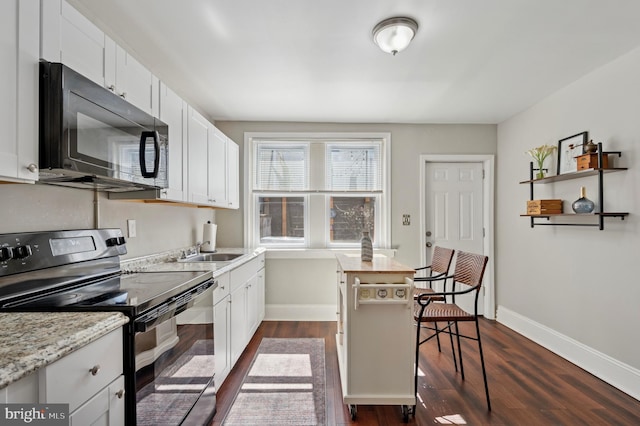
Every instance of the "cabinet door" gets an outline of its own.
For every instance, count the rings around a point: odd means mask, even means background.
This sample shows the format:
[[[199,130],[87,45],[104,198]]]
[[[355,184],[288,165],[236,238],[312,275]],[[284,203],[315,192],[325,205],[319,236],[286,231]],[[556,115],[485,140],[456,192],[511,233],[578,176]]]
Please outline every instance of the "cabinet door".
[[[0,180],[24,182],[32,182],[38,179],[38,75],[40,6],[38,0],[11,0],[2,2],[0,9],[0,75],[4,76],[0,89],[0,127],[3,133],[0,143]]]
[[[116,46],[116,66],[115,93],[149,114],[153,115],[158,112],[153,110],[154,100],[154,94],[158,93],[157,81],[151,72],[120,46]]]
[[[263,268],[258,271],[257,277],[257,284],[258,302],[257,300],[258,308],[258,325],[264,320],[265,316],[265,303],[266,305],[265,296],[265,284],[266,280],[265,273],[265,269]]]
[[[226,296],[214,306],[214,339],[215,361],[215,385],[218,390],[229,373],[232,366],[231,361],[231,350],[230,341],[231,335],[230,331],[231,317],[231,300],[229,295]]]
[[[64,0],[47,0],[42,2],[42,32],[41,57],[52,62],[61,62],[100,85],[105,86],[105,72],[107,68],[105,64],[105,33]]]
[[[258,318],[259,314],[259,299],[258,276],[257,274],[250,278],[246,285],[247,289],[247,333],[248,339],[254,334],[257,329],[259,322]]]
[[[234,290],[231,295],[231,325],[230,329],[231,337],[231,362],[233,366],[245,348],[247,341],[247,289],[246,285],[243,285]]]
[[[239,148],[236,143],[229,139],[227,143],[227,195],[229,208],[235,209],[239,209]]]
[[[9,403],[38,403],[39,399],[38,386],[38,373],[32,373],[11,384],[7,387],[0,389],[0,404]]]
[[[188,201],[196,203],[205,204],[209,204],[208,189],[208,178],[207,174],[208,162],[208,141],[210,128],[210,124],[205,118],[192,108],[188,106],[188,190],[189,194]]]
[[[224,207],[228,207],[227,192],[227,137],[218,129],[211,125],[211,137],[209,143],[208,181],[209,185],[209,198],[211,203],[218,206]]]
[[[109,387],[109,426],[125,426],[125,417],[124,376],[121,376],[113,382]]]
[[[163,83],[160,83],[159,116],[160,120],[168,124],[169,134],[169,157],[168,162],[169,186],[163,196],[166,194],[166,199],[174,201],[185,201],[186,189],[186,179],[185,172],[187,167],[183,164],[186,159],[184,146],[186,143],[184,136],[186,133],[186,103],[167,86]]]
[[[101,390],[76,410],[69,415],[70,426],[84,426],[88,425],[97,426],[101,425],[108,426],[124,426],[124,376],[120,376],[107,387]]]

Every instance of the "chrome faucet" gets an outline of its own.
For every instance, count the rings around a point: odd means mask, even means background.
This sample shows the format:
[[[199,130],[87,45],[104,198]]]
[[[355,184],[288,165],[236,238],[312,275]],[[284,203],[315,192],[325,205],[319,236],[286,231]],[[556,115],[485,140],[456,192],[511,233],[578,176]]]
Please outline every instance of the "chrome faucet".
[[[202,245],[206,244],[210,244],[212,242],[208,241],[203,241],[205,242],[196,242],[195,249],[197,254],[200,254],[201,249]]]

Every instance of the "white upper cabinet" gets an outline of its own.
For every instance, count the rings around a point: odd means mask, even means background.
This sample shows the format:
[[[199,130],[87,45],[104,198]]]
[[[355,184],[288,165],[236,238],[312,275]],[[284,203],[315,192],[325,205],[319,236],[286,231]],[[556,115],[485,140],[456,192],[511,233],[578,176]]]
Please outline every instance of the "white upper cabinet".
[[[186,197],[187,193],[186,184],[187,180],[186,171],[186,160],[187,110],[186,103],[174,92],[169,87],[160,82],[159,111],[159,119],[168,125],[169,133],[169,157],[168,161],[169,187],[164,191],[162,191],[162,198],[171,201],[188,201]]]
[[[38,74],[40,5],[38,0],[9,0],[1,2],[0,7],[0,74],[3,78],[3,83],[0,87],[0,127],[3,133],[0,139],[0,180],[15,182],[35,182],[38,178]]]
[[[208,189],[208,141],[210,137],[211,125],[204,117],[192,108],[188,106],[188,195],[188,201],[200,204],[209,204]]]
[[[102,86],[107,88],[149,114],[158,115],[158,79],[146,68],[117,44],[93,23],[64,0],[42,0],[41,47],[40,53],[42,58],[52,62],[60,62]]]
[[[225,208],[238,208],[238,146],[194,109],[189,106],[188,119],[188,202]],[[228,166],[232,157],[232,167]],[[229,204],[232,199],[234,204]]]
[[[105,37],[105,52],[106,82],[105,87],[149,114],[156,116],[158,115],[158,93],[159,81],[152,73],[125,50],[108,37]]]
[[[232,209],[239,209],[239,148],[237,144],[230,139],[228,139],[227,152],[227,189],[228,207]]]
[[[41,43],[41,57],[48,61],[62,63],[95,82],[106,87],[105,75],[107,68],[105,64],[105,33],[64,0],[42,0]]]
[[[211,139],[209,142],[209,167],[208,178],[210,203],[224,207],[228,207],[227,190],[227,147],[228,143],[227,138],[221,131],[212,125]]]
[[[38,56],[48,61],[62,63],[116,94],[142,110],[158,118],[169,126],[169,188],[151,195],[145,192],[144,196],[176,202],[185,202],[214,207],[238,209],[239,205],[239,147],[204,117],[192,108],[129,53],[65,0],[11,0],[1,18],[3,39],[13,40],[20,55],[16,55],[16,49],[2,50],[3,61],[0,65],[4,75],[10,76],[9,82],[18,81],[20,104],[11,83],[2,87],[2,122],[4,129],[9,129],[11,138],[0,139],[0,179],[5,176],[4,180],[37,180],[37,156]],[[27,24],[15,22],[16,10],[21,9],[20,20],[30,19]],[[114,194],[114,198],[136,198],[134,194]],[[18,138],[32,142],[18,144]],[[17,37],[24,38],[18,47]],[[41,33],[38,40],[38,24]],[[30,12],[29,17],[22,9]]]

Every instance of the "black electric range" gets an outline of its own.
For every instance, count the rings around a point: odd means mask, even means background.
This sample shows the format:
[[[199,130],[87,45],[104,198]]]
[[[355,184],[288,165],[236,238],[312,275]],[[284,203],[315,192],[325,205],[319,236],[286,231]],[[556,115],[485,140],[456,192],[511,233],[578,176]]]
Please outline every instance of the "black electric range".
[[[118,311],[128,316],[131,321],[125,327],[124,347],[125,385],[126,389],[125,416],[127,425],[136,425],[136,392],[140,391],[140,385],[136,385],[136,376],[139,372],[136,366],[136,336],[153,331],[157,325],[170,321],[193,306],[206,293],[208,297],[216,284],[210,271],[143,272],[123,273],[120,267],[120,255],[126,254],[126,241],[120,229],[85,229],[77,230],[4,234],[0,235],[0,311]],[[210,382],[203,386],[201,399],[213,406],[204,408],[209,419],[215,411],[215,393],[212,371]],[[207,334],[213,339],[212,330]],[[191,423],[184,419],[184,424]]]

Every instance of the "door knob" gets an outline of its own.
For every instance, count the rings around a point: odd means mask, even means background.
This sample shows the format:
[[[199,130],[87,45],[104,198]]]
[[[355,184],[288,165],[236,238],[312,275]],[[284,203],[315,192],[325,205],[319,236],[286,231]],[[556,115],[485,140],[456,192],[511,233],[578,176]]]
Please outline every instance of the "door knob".
[[[432,243],[431,242],[427,242],[426,245],[426,247],[430,248],[431,246],[432,248]]]

